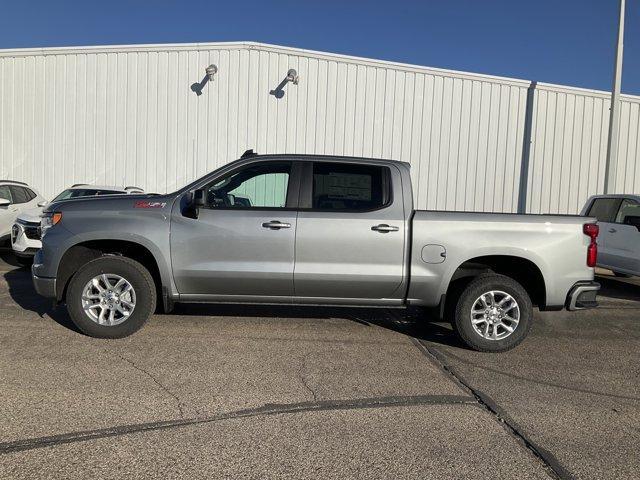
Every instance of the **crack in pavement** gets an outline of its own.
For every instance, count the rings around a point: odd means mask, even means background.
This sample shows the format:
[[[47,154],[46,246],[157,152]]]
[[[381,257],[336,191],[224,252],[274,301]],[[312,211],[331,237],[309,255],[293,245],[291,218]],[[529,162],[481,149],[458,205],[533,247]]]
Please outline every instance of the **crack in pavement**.
[[[135,369],[148,377],[164,392],[174,399],[177,405],[178,410],[180,418],[184,418],[184,413],[183,406],[182,402],[179,397],[170,390],[152,374],[150,372],[139,366],[133,361],[125,357],[118,353],[114,352],[108,352],[111,353],[115,353],[120,359],[124,361],[130,365]]]
[[[314,389],[311,388],[308,383],[306,377],[306,367],[307,355],[304,355],[302,361],[300,370],[298,375],[303,385],[311,394],[315,403],[317,400],[317,395]]]
[[[412,341],[428,359],[455,382],[474,397],[479,405],[486,411],[520,444],[528,450],[537,459],[542,463],[550,477],[559,480],[574,480],[574,476],[566,469],[552,453],[538,445],[525,434],[517,424],[492,398],[480,390],[473,388],[463,376],[447,363],[445,355],[428,345],[426,341],[411,337]]]
[[[490,367],[478,364],[463,358],[450,352],[446,352],[447,356],[473,368],[475,368],[504,376],[527,383],[532,383],[575,392],[618,399],[636,401],[640,401],[640,397],[636,397],[603,392],[576,387],[568,386],[553,382],[549,382],[526,377],[510,373]]]
[[[0,443],[0,455],[66,444],[138,433],[212,423],[226,420],[241,419],[262,416],[324,411],[355,410],[410,406],[445,405],[468,405],[476,407],[478,402],[472,397],[465,395],[420,395],[416,396],[398,396],[365,398],[346,400],[331,400],[285,404],[268,404],[258,407],[239,410],[203,418],[172,420],[117,426],[100,429],[80,431],[50,436],[23,439],[9,442]]]

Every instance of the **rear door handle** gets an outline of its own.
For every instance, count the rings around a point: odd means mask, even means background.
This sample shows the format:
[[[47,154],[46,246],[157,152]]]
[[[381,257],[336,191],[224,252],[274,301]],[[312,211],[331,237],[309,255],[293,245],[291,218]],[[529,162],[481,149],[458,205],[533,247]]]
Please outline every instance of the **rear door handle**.
[[[391,226],[386,224],[378,224],[380,225],[373,226],[372,225],[371,230],[376,231],[381,233],[385,233],[397,231],[399,230],[399,227],[395,226]]]
[[[275,230],[285,228],[290,228],[292,224],[282,222],[275,220],[271,220],[273,221],[263,223],[261,227]]]
[[[610,228],[612,229],[609,229],[609,233],[615,233],[618,231],[614,228]]]

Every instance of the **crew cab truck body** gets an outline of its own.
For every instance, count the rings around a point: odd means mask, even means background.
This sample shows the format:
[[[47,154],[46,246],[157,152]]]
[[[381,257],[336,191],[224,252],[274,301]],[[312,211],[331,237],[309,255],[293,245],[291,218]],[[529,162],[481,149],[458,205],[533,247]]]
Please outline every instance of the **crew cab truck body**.
[[[285,155],[248,155],[169,195],[90,198],[82,201],[61,202],[46,209],[43,220],[43,248],[37,253],[32,270],[37,292],[66,304],[72,319],[82,331],[92,336],[113,338],[129,335],[141,327],[155,309],[157,299],[167,311],[176,302],[247,303],[395,307],[417,306],[436,307],[451,319],[464,342],[477,350],[500,351],[514,347],[526,336],[532,320],[532,304],[544,309],[577,309],[594,307],[598,283],[593,283],[597,228],[593,220],[579,216],[529,215],[414,211],[409,164],[402,162],[344,157]]]

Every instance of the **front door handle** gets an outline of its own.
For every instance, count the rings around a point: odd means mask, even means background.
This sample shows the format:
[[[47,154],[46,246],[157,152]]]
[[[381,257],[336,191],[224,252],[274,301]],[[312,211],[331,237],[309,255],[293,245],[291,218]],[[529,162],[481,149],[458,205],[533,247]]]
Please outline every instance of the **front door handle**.
[[[609,229],[609,233],[615,233],[618,231],[614,228],[610,228],[612,229]]]
[[[282,222],[275,220],[271,220],[273,221],[263,223],[261,227],[275,230],[285,228],[290,228],[292,224]]]
[[[371,230],[376,231],[381,233],[385,233],[397,231],[399,230],[399,227],[395,226],[391,226],[386,224],[378,224],[380,225],[373,226],[372,225]]]

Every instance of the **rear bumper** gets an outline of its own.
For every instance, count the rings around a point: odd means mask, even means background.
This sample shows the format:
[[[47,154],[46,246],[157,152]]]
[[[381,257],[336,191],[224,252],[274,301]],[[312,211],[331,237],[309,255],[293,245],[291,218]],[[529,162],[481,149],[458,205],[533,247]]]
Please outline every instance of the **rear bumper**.
[[[583,282],[579,282],[574,285],[567,296],[566,307],[569,310],[580,310],[598,307],[596,296],[600,288],[600,284],[592,281],[585,281]]]
[[[54,278],[39,277],[33,274],[32,275],[33,282],[36,292],[40,295],[47,298],[51,298],[55,299],[57,297],[56,290],[56,279]]]

